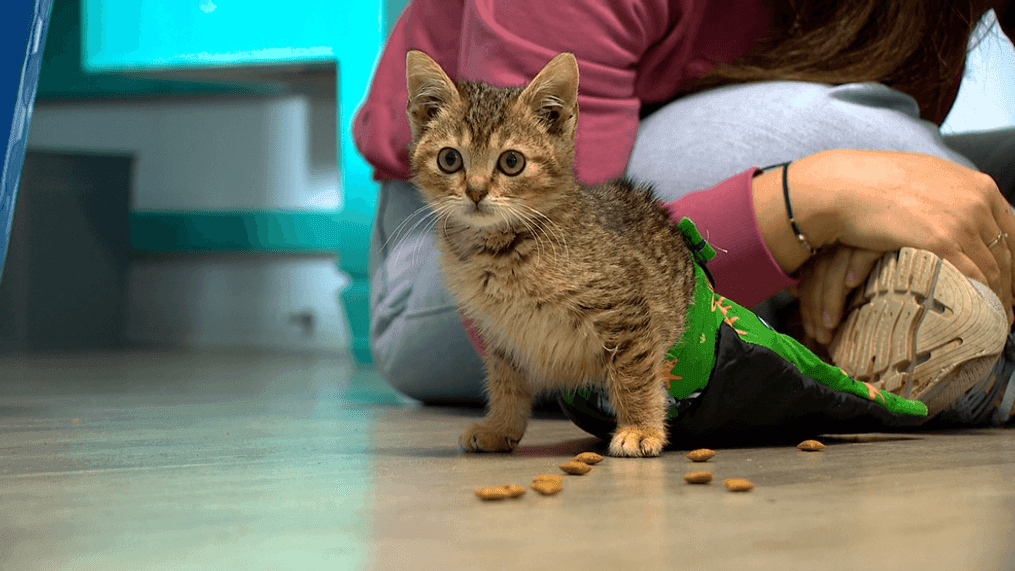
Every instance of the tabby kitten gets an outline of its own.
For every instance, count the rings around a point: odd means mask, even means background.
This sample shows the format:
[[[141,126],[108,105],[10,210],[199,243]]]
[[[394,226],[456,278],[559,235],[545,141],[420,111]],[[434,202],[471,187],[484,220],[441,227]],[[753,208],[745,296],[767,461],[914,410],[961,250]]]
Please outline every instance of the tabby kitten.
[[[407,53],[408,114],[413,136],[410,148],[413,181],[439,219],[435,226],[447,286],[456,298],[464,315],[473,321],[485,343],[489,412],[482,422],[470,427],[459,440],[466,451],[511,452],[525,431],[537,391],[595,386],[606,388],[619,423],[608,449],[613,456],[659,456],[667,441],[663,363],[665,352],[680,340],[694,285],[693,261],[682,234],[648,189],[623,180],[592,187],[577,183],[573,169],[577,115],[578,65],[573,55],[565,52],[552,59],[527,87],[500,89],[474,82],[453,83],[437,63],[419,50]]]

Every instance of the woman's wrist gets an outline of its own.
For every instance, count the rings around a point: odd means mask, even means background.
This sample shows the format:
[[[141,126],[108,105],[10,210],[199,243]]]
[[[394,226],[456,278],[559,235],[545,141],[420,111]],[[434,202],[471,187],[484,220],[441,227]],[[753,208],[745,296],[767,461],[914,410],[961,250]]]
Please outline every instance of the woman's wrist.
[[[789,275],[794,274],[812,255],[811,249],[816,250],[836,242],[838,235],[836,211],[836,188],[828,183],[828,173],[834,172],[834,163],[837,158],[835,151],[826,151],[792,162],[785,173],[782,168],[773,169],[760,174],[753,179],[753,196],[756,218],[763,237],[769,250],[782,269]],[[787,188],[796,230],[791,222],[785,189]],[[804,235],[802,240],[797,233]]]

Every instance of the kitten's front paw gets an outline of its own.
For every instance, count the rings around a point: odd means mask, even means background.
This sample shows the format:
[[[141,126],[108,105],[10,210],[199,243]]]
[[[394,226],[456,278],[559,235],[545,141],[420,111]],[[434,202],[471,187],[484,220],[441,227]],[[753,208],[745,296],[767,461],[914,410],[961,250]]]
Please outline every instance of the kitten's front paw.
[[[522,435],[513,435],[500,431],[492,429],[483,424],[477,423],[465,431],[460,438],[460,445],[466,452],[511,452],[517,445]]]
[[[665,433],[655,428],[648,428],[627,426],[619,428],[613,437],[608,451],[612,456],[621,457],[652,457],[661,455],[665,444]]]

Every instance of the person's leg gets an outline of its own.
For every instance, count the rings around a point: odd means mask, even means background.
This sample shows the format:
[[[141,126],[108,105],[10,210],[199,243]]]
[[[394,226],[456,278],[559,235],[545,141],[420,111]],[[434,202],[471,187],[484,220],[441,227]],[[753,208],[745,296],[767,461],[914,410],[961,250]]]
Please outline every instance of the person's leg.
[[[455,301],[445,287],[435,246],[434,222],[414,185],[400,181],[387,181],[382,184],[377,219],[371,242],[370,263],[371,297],[371,348],[377,368],[395,389],[408,396],[425,402],[444,403],[482,403],[485,374],[483,364],[467,335]]]
[[[800,82],[772,82],[718,88],[679,99],[665,106],[642,121],[626,174],[637,180],[653,183],[663,200],[674,200],[687,193],[706,188],[753,166],[765,166],[798,159],[821,151],[839,148],[910,151],[935,155],[972,167],[971,162],[945,144],[936,125],[920,120],[915,100],[899,91],[875,83],[851,84],[836,87]]]

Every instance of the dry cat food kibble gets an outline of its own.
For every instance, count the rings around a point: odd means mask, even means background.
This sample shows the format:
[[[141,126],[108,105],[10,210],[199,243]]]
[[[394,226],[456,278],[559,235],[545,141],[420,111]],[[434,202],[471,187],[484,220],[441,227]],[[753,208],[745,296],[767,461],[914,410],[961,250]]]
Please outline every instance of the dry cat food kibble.
[[[712,473],[706,472],[696,472],[694,473],[689,473],[685,474],[684,478],[687,483],[692,484],[706,484],[710,483],[713,479]]]
[[[510,497],[519,497],[525,494],[528,491],[523,486],[515,484],[512,484],[505,486],[505,487],[508,492]]]
[[[476,496],[483,500],[491,501],[492,500],[501,500],[510,496],[505,486],[497,486],[495,487],[491,487],[476,489],[474,492]]]
[[[576,475],[582,475],[587,473],[591,470],[591,466],[583,462],[575,461],[571,461],[558,466],[561,470],[569,474]]]
[[[602,455],[592,452],[583,452],[574,457],[574,461],[581,462],[589,465],[593,465],[597,464],[605,459]]]
[[[522,486],[515,484],[509,484],[509,485],[481,488],[473,492],[480,498],[487,501],[500,500],[507,498],[516,498],[525,494],[527,490]]]
[[[797,448],[803,451],[819,451],[825,448],[824,444],[818,441],[814,440],[806,440],[797,445]]]
[[[732,478],[724,480],[724,485],[730,492],[745,492],[753,489],[754,485],[749,480],[741,478]]]
[[[690,452],[686,455],[687,458],[695,462],[706,462],[712,458],[716,456],[716,451],[709,449],[698,449]]]
[[[562,491],[563,477],[564,476],[547,474],[545,475],[538,475],[533,478],[532,488],[543,495],[552,495]]]

